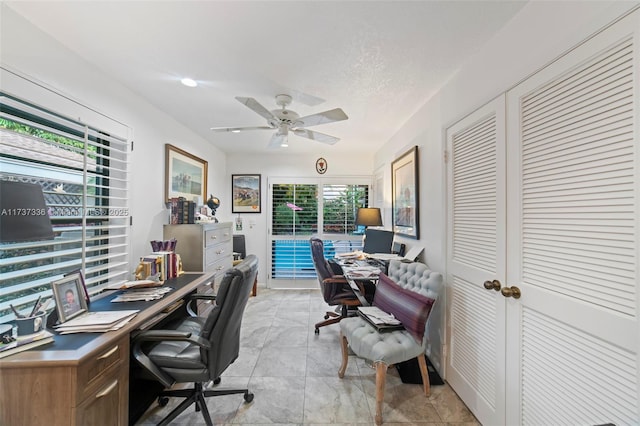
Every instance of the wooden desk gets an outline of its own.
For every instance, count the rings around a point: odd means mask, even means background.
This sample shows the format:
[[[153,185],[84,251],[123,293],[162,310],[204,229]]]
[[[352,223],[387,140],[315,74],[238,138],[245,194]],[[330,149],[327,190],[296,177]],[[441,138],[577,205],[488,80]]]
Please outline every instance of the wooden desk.
[[[159,300],[151,302],[110,303],[117,292],[108,294],[91,303],[90,310],[106,310],[139,309],[140,311],[132,321],[119,330],[101,334],[84,333],[69,335],[56,335],[54,343],[7,357],[0,360],[0,425],[44,425],[49,426],[68,425],[72,426],[99,425],[128,425],[129,409],[129,345],[131,334],[137,330],[151,328],[169,315],[168,308],[180,308],[179,301],[199,287],[210,283],[214,273],[185,274],[178,278],[166,281],[166,285],[175,289]]]

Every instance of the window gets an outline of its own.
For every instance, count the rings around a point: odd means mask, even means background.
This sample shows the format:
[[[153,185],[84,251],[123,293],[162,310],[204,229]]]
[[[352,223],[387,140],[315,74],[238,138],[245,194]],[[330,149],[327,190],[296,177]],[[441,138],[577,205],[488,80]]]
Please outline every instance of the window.
[[[362,227],[355,227],[355,220],[357,209],[368,205],[369,189],[368,179],[352,179],[344,178],[349,183],[338,183],[315,179],[305,183],[272,182],[270,186],[271,202],[271,280],[315,280],[316,275],[310,251],[309,240],[312,235],[317,235],[325,241],[325,255],[329,258],[340,252],[347,252],[362,248]],[[285,283],[285,287],[293,286]]]
[[[10,304],[19,310],[30,309],[38,297],[48,298],[52,297],[51,282],[72,271],[82,270],[89,293],[94,294],[102,290],[108,283],[127,280],[128,269],[129,221],[127,182],[127,169],[128,143],[125,138],[65,117],[4,93],[0,92],[0,179],[36,183],[42,186],[55,237],[51,240],[0,244],[0,323],[13,318]]]

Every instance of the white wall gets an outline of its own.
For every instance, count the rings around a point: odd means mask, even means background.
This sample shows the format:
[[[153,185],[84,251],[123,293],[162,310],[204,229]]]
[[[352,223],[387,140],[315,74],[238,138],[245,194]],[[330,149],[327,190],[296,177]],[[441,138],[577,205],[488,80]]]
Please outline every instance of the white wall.
[[[269,202],[267,189],[270,177],[292,177],[296,178],[321,177],[329,178],[351,176],[371,176],[373,164],[373,153],[355,153],[348,155],[331,153],[331,148],[318,143],[317,155],[300,155],[290,156],[280,151],[269,156],[261,155],[227,154],[227,174],[225,178],[230,190],[231,174],[261,174],[261,214],[239,214],[243,221],[243,230],[237,232],[245,235],[247,253],[256,254],[260,260],[261,264],[265,264],[268,258],[268,243],[267,239],[268,227],[267,207]],[[222,201],[218,219],[228,221],[234,221],[238,214],[231,214],[231,203],[230,195]],[[327,161],[327,172],[320,176],[315,169],[316,160],[321,157]],[[258,281],[262,285],[267,282],[268,268],[261,268],[259,272]]]
[[[486,45],[457,72],[429,101],[406,122],[388,143],[375,154],[375,169],[385,171],[385,200],[390,208],[390,162],[412,145],[419,145],[420,183],[420,217],[421,237],[419,241],[407,240],[407,244],[419,244],[425,248],[424,261],[433,269],[446,275],[446,168],[444,157],[446,128],[479,107],[515,85],[640,3],[636,1],[605,1],[599,2],[579,1],[553,2],[531,1]],[[429,357],[440,372],[444,366],[445,316],[445,300],[436,305],[431,320],[433,350]]]
[[[81,104],[88,106],[131,128],[135,147],[130,157],[130,210],[133,217],[131,259],[133,269],[140,256],[147,254],[151,249],[148,241],[162,238],[162,225],[168,222],[168,215],[164,203],[164,184],[165,144],[169,143],[208,161],[208,191],[222,198],[228,198],[230,191],[227,178],[225,154],[166,114],[160,111],[130,90],[104,75],[96,68],[55,41],[8,8],[3,4],[0,9],[0,59],[3,67],[57,91]],[[78,117],[77,112],[82,111],[83,119],[91,124],[108,125],[111,120],[95,123],[102,117],[83,108],[74,108],[73,102],[58,96],[51,96],[49,91],[3,72],[0,87],[4,90],[72,117]]]

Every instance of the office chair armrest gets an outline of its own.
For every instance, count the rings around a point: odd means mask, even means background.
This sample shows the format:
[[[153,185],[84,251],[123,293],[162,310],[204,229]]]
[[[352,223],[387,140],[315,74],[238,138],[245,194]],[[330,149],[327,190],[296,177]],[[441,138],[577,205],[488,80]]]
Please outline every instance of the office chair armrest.
[[[142,344],[147,342],[174,341],[187,341],[197,345],[208,350],[210,347],[210,342],[198,336],[194,336],[191,332],[186,332],[174,330],[148,330],[140,333],[134,337],[132,352],[134,358],[161,383],[168,388],[175,384],[175,380],[169,375],[156,366],[153,362],[142,349]]]
[[[186,309],[188,313],[192,318],[198,316],[197,312],[194,306],[193,302],[199,300],[216,301],[216,295],[203,293],[194,293],[190,295],[189,294]]]
[[[343,284],[348,283],[347,279],[343,276],[332,276],[334,277],[327,278],[323,280],[323,283],[334,284]]]
[[[186,341],[197,345],[205,349],[209,349],[211,345],[209,341],[193,334],[189,332],[174,330],[166,330],[152,330],[144,331],[135,336],[133,342],[136,344],[144,342],[157,341]]]

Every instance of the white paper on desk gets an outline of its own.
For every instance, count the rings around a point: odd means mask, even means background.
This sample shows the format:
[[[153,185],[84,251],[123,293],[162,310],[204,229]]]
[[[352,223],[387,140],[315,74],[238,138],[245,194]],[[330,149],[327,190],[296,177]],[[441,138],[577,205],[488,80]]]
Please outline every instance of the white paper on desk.
[[[76,326],[66,327],[62,326],[57,329],[58,333],[61,334],[86,333],[101,333],[120,329],[134,318],[136,314],[130,315],[132,316],[127,317],[122,320],[110,325],[104,325],[82,326]]]
[[[387,260],[400,260],[404,258],[396,254],[382,253],[372,253],[367,255],[367,257],[375,259],[384,261]]]
[[[71,320],[63,323],[58,327],[64,327],[68,328],[76,326],[80,326],[111,325],[128,317],[133,316],[139,312],[138,310],[120,310],[118,311],[97,311],[89,312]]]
[[[360,277],[364,278],[375,277],[379,276],[380,272],[380,269],[375,267],[369,266],[362,266],[358,267],[349,268],[345,270],[346,275],[351,278],[356,278]]]
[[[130,291],[124,293],[117,296],[110,301],[113,303],[120,302],[143,301],[149,301],[159,299],[172,290],[172,287],[161,287],[161,288]]]

